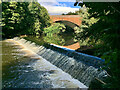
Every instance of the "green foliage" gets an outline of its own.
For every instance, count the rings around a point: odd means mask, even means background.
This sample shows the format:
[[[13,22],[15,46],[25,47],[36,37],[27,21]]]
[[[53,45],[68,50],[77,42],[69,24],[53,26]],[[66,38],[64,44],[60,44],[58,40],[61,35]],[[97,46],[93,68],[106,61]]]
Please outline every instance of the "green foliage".
[[[28,24],[29,19],[26,19],[30,17],[27,15],[31,13],[29,11],[27,7],[28,5],[29,5],[26,1],[25,3],[9,2],[5,2],[3,3],[2,4],[2,27],[3,37],[8,37],[15,36],[15,35],[20,33],[21,32],[23,31],[21,30],[25,30],[29,28],[28,26],[30,26],[29,22]],[[25,6],[26,6],[26,7],[22,7]],[[26,11],[26,15],[25,13]],[[25,22],[26,20],[26,24]],[[24,21],[24,25],[23,23]]]
[[[3,38],[13,37],[18,35],[27,34],[32,34],[39,35],[41,31],[42,33],[43,28],[49,26],[50,24],[50,19],[47,11],[44,7],[40,6],[40,4],[36,2],[3,2],[2,5],[2,22],[1,27],[2,25],[2,30]]]
[[[95,24],[90,27],[89,30],[85,30],[87,31],[87,34],[84,36],[88,37],[95,39],[95,41],[98,41],[100,39],[105,42],[103,43],[106,44],[108,47],[113,48],[120,48],[119,45],[120,44],[119,39],[120,38],[119,35],[120,34],[119,30],[120,26],[119,27],[120,20],[120,16],[119,18],[120,12],[119,13],[120,8],[119,3],[94,3],[96,4],[90,3],[92,4],[87,3],[86,5],[88,5],[91,9],[90,8],[89,13],[91,13],[91,16],[89,17],[93,17],[93,16],[100,19],[99,20],[96,24]]]
[[[66,14],[63,13],[62,15],[80,15],[78,14],[82,12],[80,8],[78,11],[73,12],[69,12]]]
[[[40,4],[36,2],[32,2],[34,3],[30,3],[29,7],[30,13],[31,11],[32,16],[34,19],[34,25],[32,29],[36,32],[33,33],[38,36],[39,36],[41,32],[42,32],[44,28],[49,26],[50,24],[50,18],[48,13],[46,9],[42,6],[40,6]]]
[[[32,35],[31,37],[30,35],[27,37],[25,37],[23,38],[29,41],[33,42],[37,45],[42,45],[46,44],[44,41],[42,36],[37,38],[37,37]]]
[[[75,41],[79,41],[80,45],[87,45],[95,43],[94,42],[94,40],[88,39],[91,37],[83,37],[87,34],[87,30],[85,29],[88,29],[100,19],[98,19],[93,17],[89,17],[92,15],[88,12],[89,10],[91,8],[89,8],[84,5],[82,6],[84,7],[80,8],[80,12],[79,13],[80,17],[82,17],[81,21],[82,19],[82,25],[81,23],[80,27],[76,27],[74,28],[76,36],[75,34]]]
[[[49,27],[44,29],[44,33],[46,34],[46,37],[44,37],[44,41],[51,43],[52,43],[56,44],[61,45],[65,42],[63,38],[62,40],[62,38],[59,34],[63,32],[65,32],[66,27],[62,24],[58,23],[55,23]]]
[[[53,35],[55,36],[48,36],[44,37],[44,41],[50,43],[52,43],[58,45],[64,45],[65,44],[65,40],[61,37],[63,36],[57,35]]]
[[[60,32],[65,32],[65,28],[66,28],[63,24],[57,23],[55,23],[49,27],[44,29],[44,33],[48,35],[49,36],[53,36],[51,35],[62,33]]]
[[[88,14],[86,12],[86,15],[83,14],[83,21],[81,26],[78,30],[76,34],[78,40],[82,40],[83,41],[89,38],[89,42],[93,42],[90,44],[93,44],[95,49],[96,49],[95,55],[99,56],[104,59],[105,59],[105,65],[104,69],[106,69],[110,75],[105,81],[106,82],[105,86],[103,83],[102,87],[111,88],[118,88],[120,87],[119,84],[120,79],[119,76],[120,73],[119,68],[120,64],[119,63],[120,57],[119,59],[120,51],[120,24],[119,26],[120,22],[120,5],[119,5],[120,3],[85,3],[86,6],[89,7]],[[95,19],[95,20],[92,19],[93,16]],[[91,23],[90,21],[91,19]],[[94,20],[95,22],[93,22]],[[85,26],[82,26],[83,25]]]
[[[63,13],[62,15],[78,15],[78,13],[74,12],[76,13],[72,12],[69,12],[66,14]]]

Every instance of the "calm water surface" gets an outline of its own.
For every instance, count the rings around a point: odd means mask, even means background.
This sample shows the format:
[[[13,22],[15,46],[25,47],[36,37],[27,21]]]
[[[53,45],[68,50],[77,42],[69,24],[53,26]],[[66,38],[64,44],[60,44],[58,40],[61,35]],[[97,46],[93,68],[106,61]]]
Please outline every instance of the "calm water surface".
[[[62,45],[66,46],[71,45],[77,42],[74,41],[74,34],[72,33],[68,34],[55,35],[51,37],[46,37],[48,36],[43,35],[39,37],[31,36],[25,37],[25,39],[35,42],[40,45],[43,45],[45,43],[53,43],[54,44],[64,46]]]

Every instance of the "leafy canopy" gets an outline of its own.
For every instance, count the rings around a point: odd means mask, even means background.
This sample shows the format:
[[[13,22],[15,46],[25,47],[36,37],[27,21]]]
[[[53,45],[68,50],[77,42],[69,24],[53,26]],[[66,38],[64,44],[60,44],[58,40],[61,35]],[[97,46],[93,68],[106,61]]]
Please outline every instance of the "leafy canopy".
[[[2,25],[1,23],[2,28],[2,32],[3,38],[8,38],[24,34],[29,34],[38,35],[42,32],[44,27],[48,27],[50,24],[50,18],[46,9],[43,7],[37,2],[2,2]]]

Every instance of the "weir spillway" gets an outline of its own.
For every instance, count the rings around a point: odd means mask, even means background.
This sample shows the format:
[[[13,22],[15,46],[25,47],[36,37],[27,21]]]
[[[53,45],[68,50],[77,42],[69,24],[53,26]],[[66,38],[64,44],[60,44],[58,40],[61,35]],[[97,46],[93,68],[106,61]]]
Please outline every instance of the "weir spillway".
[[[16,37],[14,38],[13,39],[13,40],[19,43],[39,56],[48,61],[52,64],[56,66],[58,68],[59,68],[65,72],[69,74],[74,78],[78,80],[82,83],[84,84],[82,85],[81,83],[81,87],[84,88],[90,87],[89,86],[91,82],[95,78],[101,79],[107,76],[107,75],[106,71],[102,70],[101,67],[103,66],[104,62],[105,61],[101,59],[97,57],[96,57],[81,53],[76,52],[76,51],[65,48],[60,47],[52,44],[51,45],[43,46],[35,45],[37,44],[30,42],[32,41],[28,41],[22,38]],[[45,65],[45,66],[48,64],[42,64],[40,65]],[[74,80],[73,81],[74,83]]]

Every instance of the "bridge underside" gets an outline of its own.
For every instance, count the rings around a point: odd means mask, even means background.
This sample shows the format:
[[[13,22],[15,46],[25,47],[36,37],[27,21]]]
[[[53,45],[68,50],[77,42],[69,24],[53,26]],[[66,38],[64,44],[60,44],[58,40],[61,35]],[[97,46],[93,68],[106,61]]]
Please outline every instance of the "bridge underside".
[[[80,27],[78,25],[69,21],[61,20],[59,21],[55,21],[55,23],[61,23],[72,28],[73,30],[74,28],[75,27]]]

